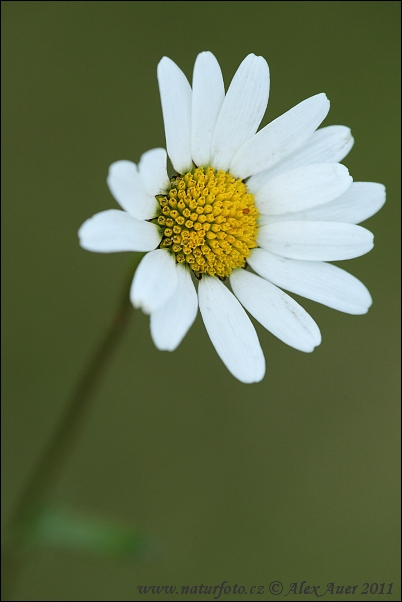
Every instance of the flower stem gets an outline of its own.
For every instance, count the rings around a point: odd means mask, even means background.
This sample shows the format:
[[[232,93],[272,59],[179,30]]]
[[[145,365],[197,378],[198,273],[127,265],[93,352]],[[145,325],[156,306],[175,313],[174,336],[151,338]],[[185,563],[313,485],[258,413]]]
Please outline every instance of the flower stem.
[[[42,454],[35,468],[24,489],[19,502],[11,516],[8,537],[4,546],[2,556],[2,600],[10,599],[24,563],[26,552],[24,546],[29,529],[42,509],[48,492],[54,484],[60,473],[69,451],[76,438],[79,428],[89,407],[89,403],[122,336],[132,311],[129,294],[133,273],[132,267],[129,276],[125,284],[116,315],[74,389],[62,418],[57,428]],[[137,254],[135,261],[135,269],[144,254]]]

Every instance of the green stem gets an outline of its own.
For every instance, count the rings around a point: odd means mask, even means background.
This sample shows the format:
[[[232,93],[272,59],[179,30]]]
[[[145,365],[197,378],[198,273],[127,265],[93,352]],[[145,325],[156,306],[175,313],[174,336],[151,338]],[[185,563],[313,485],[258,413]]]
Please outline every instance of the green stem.
[[[124,289],[117,312],[109,328],[72,393],[64,414],[57,428],[41,456],[22,494],[19,502],[11,517],[9,525],[9,534],[3,549],[2,558],[2,600],[10,599],[24,563],[25,554],[24,545],[29,528],[43,507],[48,491],[53,485],[61,470],[62,466],[71,447],[74,442],[83,419],[89,408],[89,403],[112,356],[123,334],[127,323],[132,311],[129,294],[133,273],[131,268],[129,278],[125,284]],[[138,254],[135,264],[135,269],[143,255]]]

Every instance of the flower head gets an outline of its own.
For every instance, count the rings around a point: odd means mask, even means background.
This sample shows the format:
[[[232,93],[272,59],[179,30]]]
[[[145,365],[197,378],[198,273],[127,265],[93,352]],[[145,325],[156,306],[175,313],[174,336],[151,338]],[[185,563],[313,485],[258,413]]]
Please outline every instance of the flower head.
[[[110,190],[123,210],[113,209],[96,214],[81,226],[79,235],[82,248],[98,252],[135,251],[147,252],[136,270],[130,294],[133,305],[150,315],[151,336],[160,350],[175,350],[193,323],[199,306],[206,329],[217,352],[232,374],[244,383],[259,382],[265,374],[265,361],[257,335],[245,309],[267,329],[287,344],[302,351],[311,352],[321,341],[320,329],[303,308],[282,289],[289,291],[350,314],[366,314],[372,299],[365,286],[353,276],[328,262],[358,257],[373,249],[373,236],[369,231],[357,225],[378,211],[385,201],[385,189],[381,184],[364,182],[353,183],[347,169],[340,163],[350,150],[354,142],[348,127],[330,126],[316,130],[328,113],[329,101],[322,92],[303,101],[257,132],[267,106],[269,91],[269,70],[265,59],[251,54],[241,63],[226,93],[219,64],[211,52],[202,52],[196,59],[191,87],[185,75],[173,61],[165,57],[157,65],[167,149],[154,149],[144,153],[137,165],[127,160],[111,164],[107,180]],[[176,172],[169,178],[166,169],[167,153]]]

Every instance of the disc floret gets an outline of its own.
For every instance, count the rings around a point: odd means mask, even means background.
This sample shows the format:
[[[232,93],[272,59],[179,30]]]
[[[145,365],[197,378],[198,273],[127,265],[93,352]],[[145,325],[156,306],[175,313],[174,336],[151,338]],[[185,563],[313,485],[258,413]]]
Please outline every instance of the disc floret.
[[[178,263],[187,263],[198,278],[205,274],[222,278],[228,277],[235,268],[244,267],[251,249],[257,247],[258,214],[253,195],[249,193],[244,182],[221,170],[217,171],[212,167],[198,167],[182,176],[176,176],[170,179],[170,187],[166,194],[157,197],[160,207],[157,222],[162,230],[162,239],[160,247],[172,250]]]

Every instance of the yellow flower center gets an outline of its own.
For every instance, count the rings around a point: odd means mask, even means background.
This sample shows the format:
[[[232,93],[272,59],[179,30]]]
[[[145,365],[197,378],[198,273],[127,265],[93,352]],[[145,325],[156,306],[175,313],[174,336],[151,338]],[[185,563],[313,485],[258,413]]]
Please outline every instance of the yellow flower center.
[[[164,231],[160,247],[169,249],[173,252],[178,263],[187,263],[198,277],[205,274],[222,278],[230,275],[233,269],[245,266],[246,261],[251,249],[257,246],[258,214],[253,195],[248,192],[245,184],[228,173],[208,168],[199,167],[181,177],[173,177],[170,182],[170,188],[166,195],[157,197],[160,205],[160,210],[157,222]]]

